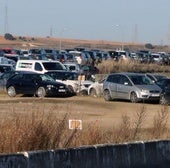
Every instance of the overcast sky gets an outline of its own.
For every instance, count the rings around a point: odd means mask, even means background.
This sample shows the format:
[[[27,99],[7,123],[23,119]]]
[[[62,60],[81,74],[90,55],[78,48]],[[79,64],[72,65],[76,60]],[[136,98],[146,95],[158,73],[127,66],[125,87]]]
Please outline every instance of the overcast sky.
[[[96,40],[122,41],[131,42],[137,42],[157,44],[170,44],[170,0],[47,0],[0,0],[0,34],[4,34],[6,31],[14,35],[23,36],[37,36],[44,37],[49,36],[67,38],[75,39]]]

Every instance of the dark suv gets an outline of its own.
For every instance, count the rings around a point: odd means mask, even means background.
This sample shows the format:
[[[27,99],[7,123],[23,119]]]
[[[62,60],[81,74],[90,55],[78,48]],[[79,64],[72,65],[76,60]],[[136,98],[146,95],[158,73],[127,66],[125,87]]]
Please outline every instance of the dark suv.
[[[38,97],[53,96],[65,96],[69,94],[67,86],[65,84],[58,82],[57,82],[54,80],[49,76],[45,74],[40,74],[29,72],[22,72],[24,73],[16,74],[7,80],[6,88],[7,92],[10,97],[14,97],[18,94],[34,95]]]

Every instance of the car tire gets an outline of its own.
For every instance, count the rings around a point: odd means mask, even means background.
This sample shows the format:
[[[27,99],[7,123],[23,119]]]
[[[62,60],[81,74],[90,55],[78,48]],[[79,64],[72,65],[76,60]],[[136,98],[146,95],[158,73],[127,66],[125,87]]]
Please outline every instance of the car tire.
[[[7,90],[7,94],[11,97],[15,97],[16,95],[16,91],[14,86],[10,86]]]
[[[74,90],[72,86],[68,85],[68,90],[70,95],[75,95],[75,94]]]
[[[90,94],[89,92],[90,96],[95,97],[97,97],[97,93],[95,89],[93,88],[91,89],[90,90]]]
[[[87,90],[81,90],[79,93],[80,96],[84,96],[89,94],[88,93]]]
[[[136,93],[134,92],[132,92],[130,96],[130,100],[132,103],[136,103],[140,101],[139,100]]]
[[[36,96],[42,98],[46,96],[46,92],[44,88],[45,87],[39,87],[37,90]]]
[[[104,90],[103,95],[103,96],[106,102],[107,101],[111,101],[112,100],[109,90]]]
[[[160,100],[159,101],[161,105],[167,105],[168,103],[168,102],[165,97],[164,95],[160,95]]]

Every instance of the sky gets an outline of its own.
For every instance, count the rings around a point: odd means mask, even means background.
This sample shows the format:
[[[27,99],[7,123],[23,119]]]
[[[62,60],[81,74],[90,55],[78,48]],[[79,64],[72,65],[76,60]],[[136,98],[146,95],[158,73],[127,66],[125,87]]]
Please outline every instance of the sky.
[[[55,37],[72,39],[95,40],[104,40],[118,42],[127,42],[148,43],[162,45],[170,45],[170,13],[169,15],[170,0],[47,0],[0,0],[0,34],[2,35],[7,32],[13,35],[21,36],[44,37],[50,36]]]

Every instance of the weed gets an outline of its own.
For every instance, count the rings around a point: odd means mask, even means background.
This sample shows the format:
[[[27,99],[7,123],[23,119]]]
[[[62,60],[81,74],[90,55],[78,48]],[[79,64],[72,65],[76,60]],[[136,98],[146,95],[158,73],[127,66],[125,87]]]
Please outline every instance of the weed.
[[[140,110],[135,113],[133,118],[130,118],[127,114],[123,114],[121,118],[121,122],[112,129],[107,130],[100,127],[100,120],[96,120],[88,125],[84,126],[83,130],[68,130],[68,119],[70,114],[67,112],[62,115],[58,118],[55,112],[59,113],[61,108],[60,106],[56,105],[49,105],[41,104],[41,108],[38,104],[32,104],[29,109],[29,112],[23,108],[24,113],[19,113],[14,107],[9,109],[13,115],[5,118],[0,121],[1,132],[0,137],[0,153],[8,153],[21,151],[40,150],[63,148],[76,147],[86,145],[91,145],[107,143],[120,143],[133,141],[140,140],[145,140],[165,138],[169,138],[169,129],[167,128],[168,114],[168,106],[163,106],[162,110],[155,115],[153,119],[153,127],[150,129],[144,130],[146,116],[146,108],[143,104]],[[67,110],[70,110],[70,105],[68,105]]]
[[[154,116],[153,123],[152,138],[153,138],[157,139],[162,137],[166,131],[168,129],[166,129],[168,117],[169,116],[168,113],[168,106],[165,105],[159,113],[159,110],[156,116]]]
[[[137,72],[141,73],[152,72],[152,73],[157,72],[170,72],[170,70],[169,66],[162,66],[155,64],[143,64],[133,61],[117,61],[119,62],[112,60],[107,60],[97,65],[98,70],[99,68],[99,73],[103,74],[107,74],[117,72]]]

